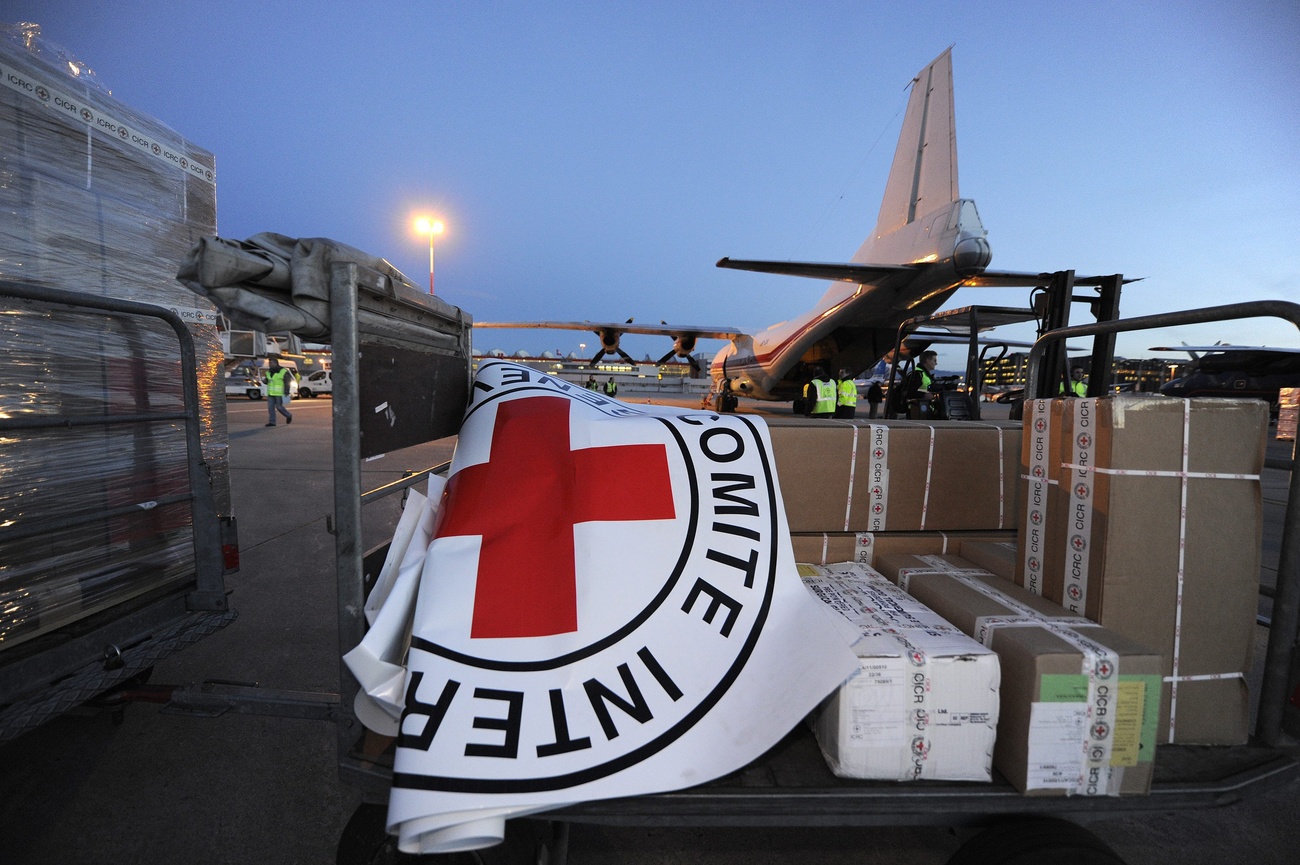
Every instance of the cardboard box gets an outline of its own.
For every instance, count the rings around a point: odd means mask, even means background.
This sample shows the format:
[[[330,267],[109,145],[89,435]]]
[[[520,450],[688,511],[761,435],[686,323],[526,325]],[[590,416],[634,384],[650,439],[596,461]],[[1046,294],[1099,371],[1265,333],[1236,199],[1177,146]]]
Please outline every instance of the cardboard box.
[[[853,646],[861,668],[811,715],[812,726],[827,763],[838,777],[904,781],[920,779],[990,781],[998,712],[999,665],[996,654],[962,633],[863,564],[847,563],[828,566],[799,565],[801,576],[815,595],[851,623],[858,637]]]
[[[871,566],[878,555],[890,552],[904,552],[922,554],[958,553],[965,546],[978,540],[990,543],[1014,543],[1015,532],[976,532],[838,532],[796,533],[791,536],[796,561],[818,564],[828,564],[853,561]]]
[[[923,604],[997,652],[1002,670],[1000,717],[993,764],[1018,790],[1029,795],[1132,795],[1149,793],[1155,758],[1163,661],[1159,654],[1115,632],[1084,620],[958,557],[883,556],[881,572],[892,576]]]
[[[1018,559],[1018,551],[1015,536],[1006,539],[988,540],[964,539],[960,541],[956,554],[977,566],[1009,581],[1013,580]]]
[[[768,424],[791,532],[1010,530],[1015,517],[1020,424],[1006,421],[925,423],[912,421],[816,420],[797,418],[771,418]]]
[[[1260,483],[1268,421],[1267,404],[1257,400],[1124,397],[1044,400],[1028,404],[1023,464],[1027,474],[1018,582],[1114,631],[1161,651],[1167,658],[1165,694],[1162,699],[1161,740],[1193,744],[1241,744],[1248,738],[1250,704],[1244,674],[1252,659],[1262,528],[1262,501]],[[1041,580],[1033,578],[1041,563]]]

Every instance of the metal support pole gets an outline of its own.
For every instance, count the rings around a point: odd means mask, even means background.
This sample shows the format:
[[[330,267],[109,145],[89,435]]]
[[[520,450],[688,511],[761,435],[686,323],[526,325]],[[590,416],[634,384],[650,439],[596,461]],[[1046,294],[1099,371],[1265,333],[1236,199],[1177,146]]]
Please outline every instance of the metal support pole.
[[[978,323],[978,307],[972,306],[969,311],[970,319],[969,325],[970,329],[968,349],[967,368],[968,395],[970,402],[971,418],[977,421],[981,419],[980,406],[981,384],[978,339],[979,330]]]
[[[365,632],[362,574],[359,357],[357,311],[358,264],[346,262],[331,265],[331,342],[333,354],[333,391],[332,395],[335,541],[338,614],[340,722],[337,726],[340,764],[350,752],[360,728],[353,707],[359,686],[341,658],[359,643]]]
[[[1087,396],[1092,397],[1099,397],[1108,394],[1113,375],[1113,368],[1115,337],[1113,333],[1094,336],[1089,372],[1089,378]],[[1112,321],[1119,318],[1119,301],[1123,278],[1121,273],[1102,278],[1099,297],[1096,302],[1096,313],[1097,321]]]
[[[1055,272],[1048,287],[1047,304],[1041,329],[1039,335],[1068,326],[1074,283],[1074,270]],[[1064,344],[1051,343],[1047,346],[1044,367],[1051,372],[1049,379],[1040,383],[1038,389],[1026,388],[1026,398],[1052,398],[1059,392],[1058,385],[1068,379],[1065,362],[1066,352]]]

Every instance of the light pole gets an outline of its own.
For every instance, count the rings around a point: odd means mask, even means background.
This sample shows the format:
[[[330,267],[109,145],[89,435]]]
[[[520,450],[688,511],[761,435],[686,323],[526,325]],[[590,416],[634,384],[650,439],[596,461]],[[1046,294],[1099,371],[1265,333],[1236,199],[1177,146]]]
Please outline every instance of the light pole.
[[[423,234],[427,233],[429,237],[429,294],[434,295],[434,289],[435,236],[444,232],[444,224],[439,220],[422,217],[417,219],[415,225],[417,232]]]

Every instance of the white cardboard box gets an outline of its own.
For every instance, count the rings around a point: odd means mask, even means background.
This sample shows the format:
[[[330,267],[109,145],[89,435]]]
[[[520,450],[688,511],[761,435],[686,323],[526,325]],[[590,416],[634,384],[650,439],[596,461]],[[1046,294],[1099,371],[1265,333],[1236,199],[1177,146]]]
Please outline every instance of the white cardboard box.
[[[860,661],[860,670],[827,699],[810,718],[814,732],[830,768],[838,777],[903,781],[920,779],[990,781],[999,707],[1000,668],[997,655],[958,630],[869,567],[855,563],[798,566],[806,585],[816,596],[850,622],[860,634],[852,646]]]

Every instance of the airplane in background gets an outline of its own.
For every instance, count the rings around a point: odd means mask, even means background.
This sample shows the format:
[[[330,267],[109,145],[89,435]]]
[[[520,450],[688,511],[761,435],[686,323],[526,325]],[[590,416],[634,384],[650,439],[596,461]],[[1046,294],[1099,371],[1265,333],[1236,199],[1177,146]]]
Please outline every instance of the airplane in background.
[[[1192,359],[1182,375],[1160,387],[1162,394],[1178,397],[1251,397],[1267,400],[1275,411],[1278,406],[1280,388],[1300,387],[1300,348],[1284,348],[1217,344],[1200,346],[1153,346],[1150,351],[1187,352]]]
[[[937,310],[960,287],[1030,287],[1045,284],[1046,274],[988,270],[992,252],[974,201],[959,196],[950,47],[915,76],[876,226],[849,263],[821,263],[720,259],[717,267],[833,280],[820,301],[809,311],[756,333],[735,327],[678,326],[588,322],[475,322],[478,328],[542,328],[592,331],[601,341],[591,365],[610,353],[631,361],[618,345],[623,333],[668,335],[675,342],[661,363],[677,355],[689,359],[698,338],[730,339],[712,362],[716,410],[733,410],[738,396],[769,400],[795,400],[819,368],[833,374],[844,368],[860,371],[892,352],[898,328],[902,321]],[[1097,277],[1076,276],[1075,285],[1098,284]]]

